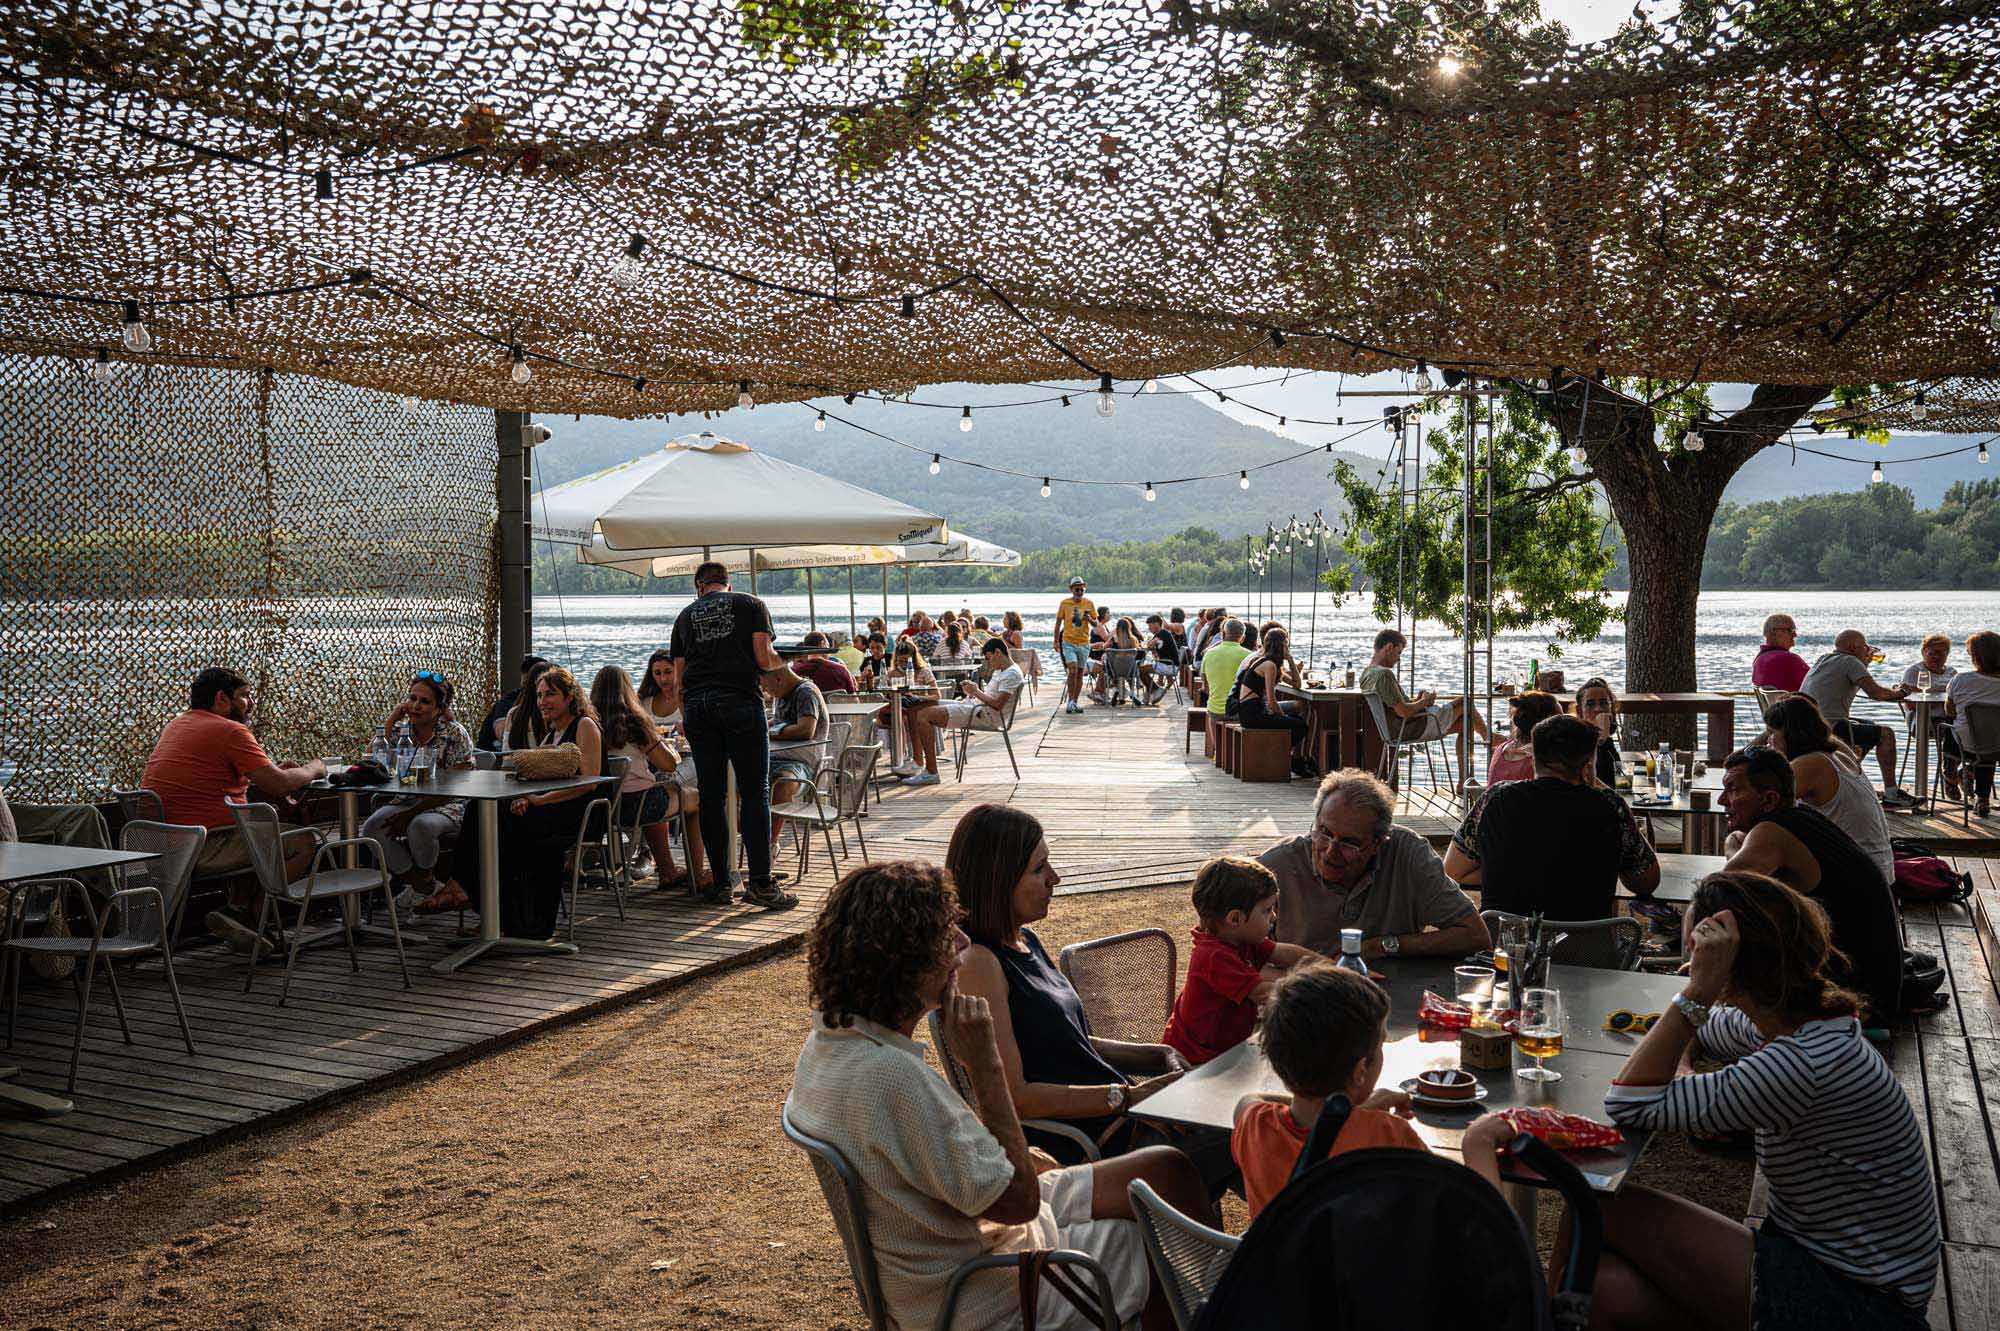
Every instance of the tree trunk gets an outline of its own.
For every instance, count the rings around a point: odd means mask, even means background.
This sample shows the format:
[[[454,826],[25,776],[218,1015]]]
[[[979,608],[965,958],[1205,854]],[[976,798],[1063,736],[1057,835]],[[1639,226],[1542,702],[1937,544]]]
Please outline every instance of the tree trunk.
[[[1698,596],[1706,543],[1715,508],[1713,503],[1661,522],[1645,511],[1626,513],[1614,502],[1629,552],[1630,584],[1626,609],[1626,692],[1687,692],[1698,688],[1695,655]],[[1646,715],[1631,717],[1623,727],[1638,747],[1651,749],[1668,740],[1679,750],[1695,748],[1695,717]]]

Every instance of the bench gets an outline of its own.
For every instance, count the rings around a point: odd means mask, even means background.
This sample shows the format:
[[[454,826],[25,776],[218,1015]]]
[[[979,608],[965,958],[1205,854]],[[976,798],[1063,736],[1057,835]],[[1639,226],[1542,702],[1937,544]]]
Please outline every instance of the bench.
[[[1238,780],[1246,782],[1288,782],[1291,778],[1291,736],[1287,729],[1246,729],[1237,722],[1227,721],[1222,724],[1218,764]]]

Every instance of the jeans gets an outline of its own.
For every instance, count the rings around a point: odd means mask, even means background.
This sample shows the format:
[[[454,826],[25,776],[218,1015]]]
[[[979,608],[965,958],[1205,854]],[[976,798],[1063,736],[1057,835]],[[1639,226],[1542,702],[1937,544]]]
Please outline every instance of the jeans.
[[[727,793],[729,769],[734,767],[740,802],[739,830],[745,845],[751,884],[765,883],[771,879],[770,768],[766,715],[759,699],[736,694],[709,692],[684,699],[684,731],[692,750],[697,776],[702,836],[717,886],[733,885],[731,850],[727,833]]]
[[[1244,698],[1239,704],[1238,721],[1244,729],[1288,729],[1291,733],[1293,745],[1297,746],[1306,736],[1310,728],[1308,722],[1288,709],[1284,703],[1276,713],[1267,710],[1264,698],[1252,696]]]

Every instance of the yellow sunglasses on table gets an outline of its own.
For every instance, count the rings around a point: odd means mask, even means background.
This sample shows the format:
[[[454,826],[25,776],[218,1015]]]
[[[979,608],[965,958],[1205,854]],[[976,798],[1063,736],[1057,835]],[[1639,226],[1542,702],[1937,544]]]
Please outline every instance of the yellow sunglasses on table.
[[[1602,1028],[1611,1033],[1626,1033],[1643,1035],[1649,1033],[1662,1014],[1658,1012],[1636,1013],[1622,1008],[1607,1015]]]

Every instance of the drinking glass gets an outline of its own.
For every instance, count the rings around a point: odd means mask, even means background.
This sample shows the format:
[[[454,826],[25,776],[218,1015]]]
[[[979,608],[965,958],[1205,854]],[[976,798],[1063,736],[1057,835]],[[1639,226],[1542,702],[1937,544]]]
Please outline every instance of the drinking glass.
[[[1455,967],[1454,971],[1456,986],[1455,995],[1458,1001],[1474,1008],[1490,1006],[1493,998],[1496,972],[1492,967],[1473,965]]]
[[[410,774],[413,781],[419,784],[428,781],[432,773],[434,762],[434,750],[429,746],[423,746],[416,750],[411,759]]]
[[[1927,669],[1921,668],[1916,671],[1915,679],[1918,693],[1927,694],[1931,687],[1932,679],[1931,672]]]
[[[1530,988],[1524,992],[1517,1027],[1516,1046],[1536,1060],[1534,1066],[1517,1069],[1515,1075],[1526,1080],[1546,1083],[1561,1079],[1563,1073],[1544,1067],[1543,1059],[1560,1055],[1563,1048],[1563,1011],[1559,991],[1548,988]]]

